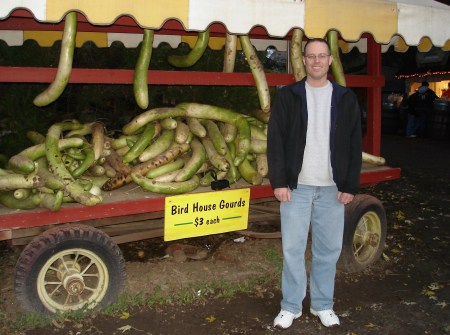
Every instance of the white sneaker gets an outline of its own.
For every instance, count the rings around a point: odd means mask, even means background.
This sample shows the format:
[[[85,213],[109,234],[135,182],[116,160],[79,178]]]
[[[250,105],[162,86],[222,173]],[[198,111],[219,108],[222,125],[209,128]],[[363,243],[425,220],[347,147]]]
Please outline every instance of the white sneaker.
[[[340,325],[340,322],[338,317],[332,309],[325,310],[319,311],[315,311],[314,309],[310,308],[311,315],[318,316],[322,324],[326,327],[331,327],[336,325]]]
[[[277,316],[274,320],[274,324],[273,325],[274,327],[278,327],[284,329],[288,328],[292,325],[293,321],[294,320],[298,318],[302,315],[302,311],[297,314],[284,310],[281,310]]]

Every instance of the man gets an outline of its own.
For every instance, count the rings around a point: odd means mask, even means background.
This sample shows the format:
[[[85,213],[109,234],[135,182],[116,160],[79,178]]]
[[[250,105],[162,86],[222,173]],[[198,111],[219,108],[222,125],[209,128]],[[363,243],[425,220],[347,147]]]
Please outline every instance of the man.
[[[441,99],[448,100],[450,100],[450,82],[448,82],[447,87],[447,89],[442,90]]]
[[[268,149],[269,177],[275,196],[280,202],[280,210],[283,253],[282,292],[281,310],[274,322],[274,326],[287,329],[294,320],[302,315],[302,302],[306,295],[307,280],[305,266],[305,253],[310,223],[312,234],[312,259],[310,277],[311,314],[319,317],[323,325],[327,327],[339,325],[339,319],[333,310],[334,283],[337,263],[342,247],[344,220],[344,205],[351,202],[358,189],[361,164],[361,134],[360,113],[356,95],[350,90],[326,79],[332,60],[328,44],[322,39],[313,39],[306,42],[303,59],[307,74],[306,79],[284,87],[278,93],[271,114],[268,131]]]
[[[427,128],[428,120],[433,112],[434,108],[434,100],[439,98],[433,90],[429,89],[429,84],[427,81],[423,81],[421,85],[415,93],[411,95],[408,99],[408,114],[406,130],[406,136],[409,138],[414,138],[418,136],[427,136]]]

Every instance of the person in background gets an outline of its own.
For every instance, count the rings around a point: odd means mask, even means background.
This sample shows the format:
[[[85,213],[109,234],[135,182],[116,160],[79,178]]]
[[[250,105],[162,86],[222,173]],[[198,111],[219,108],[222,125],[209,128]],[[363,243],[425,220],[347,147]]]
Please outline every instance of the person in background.
[[[449,81],[447,88],[442,91],[441,99],[450,100],[450,83]]]
[[[269,178],[276,198],[280,203],[280,211],[283,257],[281,310],[274,320],[274,327],[287,328],[302,315],[302,303],[306,295],[307,277],[305,266],[305,256],[310,224],[312,237],[312,259],[309,277],[310,281],[310,313],[318,317],[323,325],[327,327],[341,324],[333,309],[333,302],[336,267],[342,247],[344,224],[344,206],[352,201],[359,187],[362,153],[360,111],[356,94],[351,90],[326,79],[332,60],[327,42],[322,39],[311,39],[305,44],[303,61],[305,65],[307,76],[300,81],[283,87],[279,90],[271,112],[268,129],[267,153],[269,170]]]
[[[408,117],[406,129],[406,137],[413,138],[418,136],[422,136],[422,137],[427,135],[427,126],[428,120],[433,112],[434,106],[434,100],[439,98],[434,91],[429,88],[429,84],[427,81],[423,81],[422,84],[415,93],[411,95],[408,99]]]

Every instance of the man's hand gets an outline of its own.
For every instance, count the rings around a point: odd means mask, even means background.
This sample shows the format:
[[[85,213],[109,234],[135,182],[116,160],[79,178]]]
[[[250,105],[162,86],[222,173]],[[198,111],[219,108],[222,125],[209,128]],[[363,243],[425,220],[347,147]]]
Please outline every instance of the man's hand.
[[[339,192],[338,191],[337,196],[338,201],[345,205],[349,203],[353,200],[354,196],[354,195],[347,193]]]
[[[288,201],[290,201],[291,195],[291,194],[288,188],[275,188],[274,190],[274,194],[277,200],[281,202]]]

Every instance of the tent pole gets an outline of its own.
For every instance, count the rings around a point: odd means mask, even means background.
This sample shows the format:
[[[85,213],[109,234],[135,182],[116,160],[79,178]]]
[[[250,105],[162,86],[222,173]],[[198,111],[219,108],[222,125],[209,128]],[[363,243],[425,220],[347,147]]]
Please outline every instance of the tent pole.
[[[376,156],[380,156],[381,136],[381,117],[382,95],[382,88],[384,85],[384,79],[382,83],[373,82],[373,85],[367,88],[367,132],[363,142],[363,150]],[[367,34],[367,69],[368,75],[378,76],[382,76],[381,61],[381,48],[380,44],[377,44],[371,35]]]

